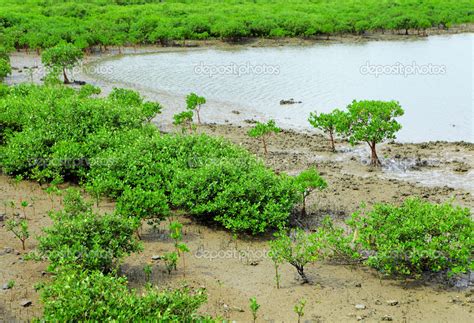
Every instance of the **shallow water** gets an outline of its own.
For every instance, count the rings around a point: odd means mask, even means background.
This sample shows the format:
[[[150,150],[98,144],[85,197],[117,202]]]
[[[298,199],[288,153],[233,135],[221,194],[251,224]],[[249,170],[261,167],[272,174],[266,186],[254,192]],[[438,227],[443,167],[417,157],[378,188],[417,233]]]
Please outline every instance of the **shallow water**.
[[[407,112],[400,120],[403,127],[398,136],[398,141],[415,142],[438,140],[474,142],[473,101],[473,72],[472,53],[474,34],[460,34],[446,36],[434,36],[422,39],[402,41],[380,41],[360,43],[320,44],[309,46],[294,46],[240,49],[236,50],[210,49],[193,49],[159,53],[121,56],[101,61],[93,69],[96,76],[114,83],[120,83],[156,92],[167,108],[176,111],[184,108],[184,96],[191,91],[206,97],[209,102],[202,113],[209,122],[238,122],[247,118],[265,120],[273,117],[283,127],[301,130],[310,128],[307,119],[310,112],[316,110],[326,112],[338,107],[343,108],[354,99],[398,100]],[[279,100],[293,98],[302,104],[280,105]],[[237,109],[241,114],[231,113]]]

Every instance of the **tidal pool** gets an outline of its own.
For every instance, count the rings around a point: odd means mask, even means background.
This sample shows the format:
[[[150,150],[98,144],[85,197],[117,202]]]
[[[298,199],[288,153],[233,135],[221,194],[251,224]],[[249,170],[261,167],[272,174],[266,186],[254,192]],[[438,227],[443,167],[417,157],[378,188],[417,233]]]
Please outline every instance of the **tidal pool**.
[[[208,103],[203,109],[203,117],[206,121],[221,123],[227,122],[240,123],[246,119],[267,120],[273,117],[282,127],[305,131],[311,128],[307,121],[310,111],[328,112],[335,108],[344,108],[354,99],[398,100],[406,112],[400,120],[404,128],[398,133],[398,140],[404,142],[417,142],[441,140],[474,142],[473,85],[473,54],[474,34],[459,34],[445,36],[435,36],[414,40],[327,44],[319,43],[309,46],[292,46],[257,48],[221,49],[215,48],[168,51],[159,53],[119,56],[98,61],[93,67],[93,76],[116,85],[134,87],[148,91],[168,109],[167,117],[183,109],[185,96],[191,91],[207,97]],[[302,103],[281,105],[279,100],[292,98]]]

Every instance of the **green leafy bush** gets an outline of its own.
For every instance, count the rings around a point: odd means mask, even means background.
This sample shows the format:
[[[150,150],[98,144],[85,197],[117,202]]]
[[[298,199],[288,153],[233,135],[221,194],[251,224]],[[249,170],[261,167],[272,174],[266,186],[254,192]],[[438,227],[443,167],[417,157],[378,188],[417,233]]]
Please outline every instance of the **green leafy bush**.
[[[129,90],[116,89],[106,98],[85,97],[73,89],[31,85],[23,85],[8,88],[6,94],[0,97],[0,132],[3,143],[0,147],[0,164],[4,173],[11,175],[21,175],[25,178],[39,179],[43,182],[60,179],[79,182],[98,200],[102,195],[118,199],[118,211],[122,214],[148,218],[160,218],[166,215],[168,207],[183,208],[202,220],[218,222],[230,230],[257,233],[286,225],[292,209],[298,201],[297,188],[292,178],[285,175],[277,175],[246,151],[222,139],[196,134],[189,136],[161,134],[156,127],[146,122],[161,108],[158,104],[144,102],[137,93]]]
[[[474,270],[472,250],[474,250],[474,223],[468,208],[455,207],[450,204],[434,204],[417,199],[408,199],[400,207],[388,204],[376,204],[373,209],[364,216],[358,213],[354,214],[349,224],[356,233],[355,241],[359,250],[369,253],[366,263],[388,275],[396,274],[412,276],[420,275],[424,272],[447,272],[453,274]]]
[[[155,222],[159,222],[169,214],[169,208],[167,203],[167,199],[163,192],[158,190],[154,191],[146,191],[138,187],[131,189],[125,189],[122,195],[118,198],[116,206],[116,212],[124,216],[131,216],[140,219],[147,219],[154,223]]]
[[[7,76],[11,74],[11,66],[9,61],[5,59],[1,58],[0,59],[0,82],[2,82]]]
[[[200,316],[195,312],[208,298],[203,290],[192,291],[186,288],[173,290],[161,291],[151,288],[140,294],[133,290],[129,290],[126,277],[117,277],[113,274],[105,274],[99,271],[84,270],[84,271],[67,270],[55,277],[52,283],[43,288],[41,292],[41,297],[44,304],[43,320],[48,321],[75,322],[86,321],[149,321],[172,322],[184,322],[205,320],[212,321],[207,317]]]
[[[67,267],[78,267],[82,270],[89,269],[110,272],[123,257],[137,251],[141,250],[141,244],[133,237],[138,225],[136,219],[115,214],[109,214],[99,215],[89,211],[73,215],[61,211],[49,214],[54,222],[53,226],[44,229],[45,235],[39,237],[39,252],[49,260],[51,270]]]

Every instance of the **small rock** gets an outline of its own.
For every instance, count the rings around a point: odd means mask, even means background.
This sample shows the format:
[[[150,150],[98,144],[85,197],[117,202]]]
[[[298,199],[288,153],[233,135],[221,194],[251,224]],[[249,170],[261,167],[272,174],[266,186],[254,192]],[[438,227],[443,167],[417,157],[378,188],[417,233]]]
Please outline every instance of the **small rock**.
[[[231,309],[233,311],[239,312],[243,312],[245,311],[241,308],[240,307],[232,306]]]
[[[2,285],[2,289],[5,290],[10,289],[10,287],[8,283],[6,283]]]
[[[160,260],[161,258],[162,257],[158,255],[154,255],[150,258],[155,261],[157,260]]]
[[[390,306],[394,306],[398,305],[399,302],[396,300],[387,300],[387,304]]]
[[[366,307],[364,304],[357,304],[356,303],[355,308],[359,310],[363,310],[367,308]]]
[[[20,301],[20,306],[25,307],[30,307],[28,306],[32,305],[32,301],[28,299],[22,299],[24,300]]]
[[[239,113],[240,115],[240,111],[234,110],[231,111],[231,112],[238,115]]]
[[[356,287],[360,288],[361,286],[362,288],[362,284],[360,283],[356,283],[355,286]]]
[[[381,301],[377,299],[375,302],[376,305],[382,305],[382,302]]]
[[[20,252],[16,250],[14,253],[16,255],[20,255]]]
[[[384,315],[381,319],[381,321],[393,321],[393,318],[389,315]]]
[[[251,261],[249,264],[252,266],[257,266],[259,263],[259,261]]]
[[[12,252],[14,250],[12,248],[8,247],[4,247],[4,252],[8,254]]]
[[[0,215],[0,222],[3,222],[5,220],[6,216],[6,214],[2,213]]]

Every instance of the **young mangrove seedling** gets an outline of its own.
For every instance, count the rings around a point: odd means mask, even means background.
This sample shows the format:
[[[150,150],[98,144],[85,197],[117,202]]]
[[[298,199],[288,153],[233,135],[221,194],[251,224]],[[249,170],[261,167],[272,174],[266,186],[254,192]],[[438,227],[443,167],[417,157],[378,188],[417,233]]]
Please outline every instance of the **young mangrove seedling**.
[[[320,252],[320,244],[315,234],[308,234],[301,229],[297,229],[289,233],[291,237],[284,232],[279,232],[275,234],[276,239],[270,242],[270,245],[273,252],[279,254],[283,259],[294,267],[295,267],[302,280],[303,283],[310,283],[304,271],[304,267],[308,264],[317,260]]]
[[[331,148],[332,152],[336,151],[335,147],[334,136],[337,134],[342,134],[344,129],[346,129],[346,124],[348,119],[346,113],[338,109],[336,109],[329,113],[323,113],[311,112],[308,120],[311,125],[315,128],[320,130],[328,134]]]
[[[301,319],[304,315],[304,309],[306,302],[307,301],[303,298],[298,301],[298,302],[294,307],[294,311],[298,316],[298,323],[302,322],[301,321]]]
[[[296,185],[297,183],[298,188],[302,194],[302,208],[301,215],[302,217],[306,215],[306,199],[311,192],[316,189],[322,190],[327,187],[327,184],[323,178],[319,174],[315,168],[310,168],[301,172],[295,179]]]
[[[280,266],[284,261],[283,257],[282,256],[279,252],[278,248],[274,248],[272,244],[269,253],[269,257],[272,259],[275,271],[275,280],[277,289],[281,288],[280,287],[281,276],[279,272],[279,268]]]
[[[271,120],[266,123],[263,123],[257,122],[255,126],[251,129],[247,133],[250,137],[259,139],[262,142],[265,156],[267,156],[268,152],[267,145],[268,140],[271,135],[279,133],[281,129],[277,127],[274,120]]]
[[[200,112],[201,106],[202,105],[206,103],[206,99],[194,93],[190,93],[186,98],[187,109],[191,111],[195,111],[197,116],[198,122],[198,124],[201,124]]]
[[[23,250],[26,250],[25,245],[26,240],[29,238],[28,223],[25,219],[18,221],[11,219],[6,222],[6,230],[11,232],[21,241]]]
[[[164,254],[162,258],[164,260],[167,271],[170,276],[173,269],[176,270],[177,268],[177,264],[178,256],[177,252],[173,251],[174,252],[169,252]]]
[[[146,264],[143,269],[145,275],[145,279],[147,283],[150,283],[151,279],[152,271],[152,265],[150,264]]]
[[[249,299],[250,303],[249,306],[252,314],[253,320],[254,323],[256,322],[258,311],[260,307],[260,304],[257,303],[256,297],[253,297]]]

